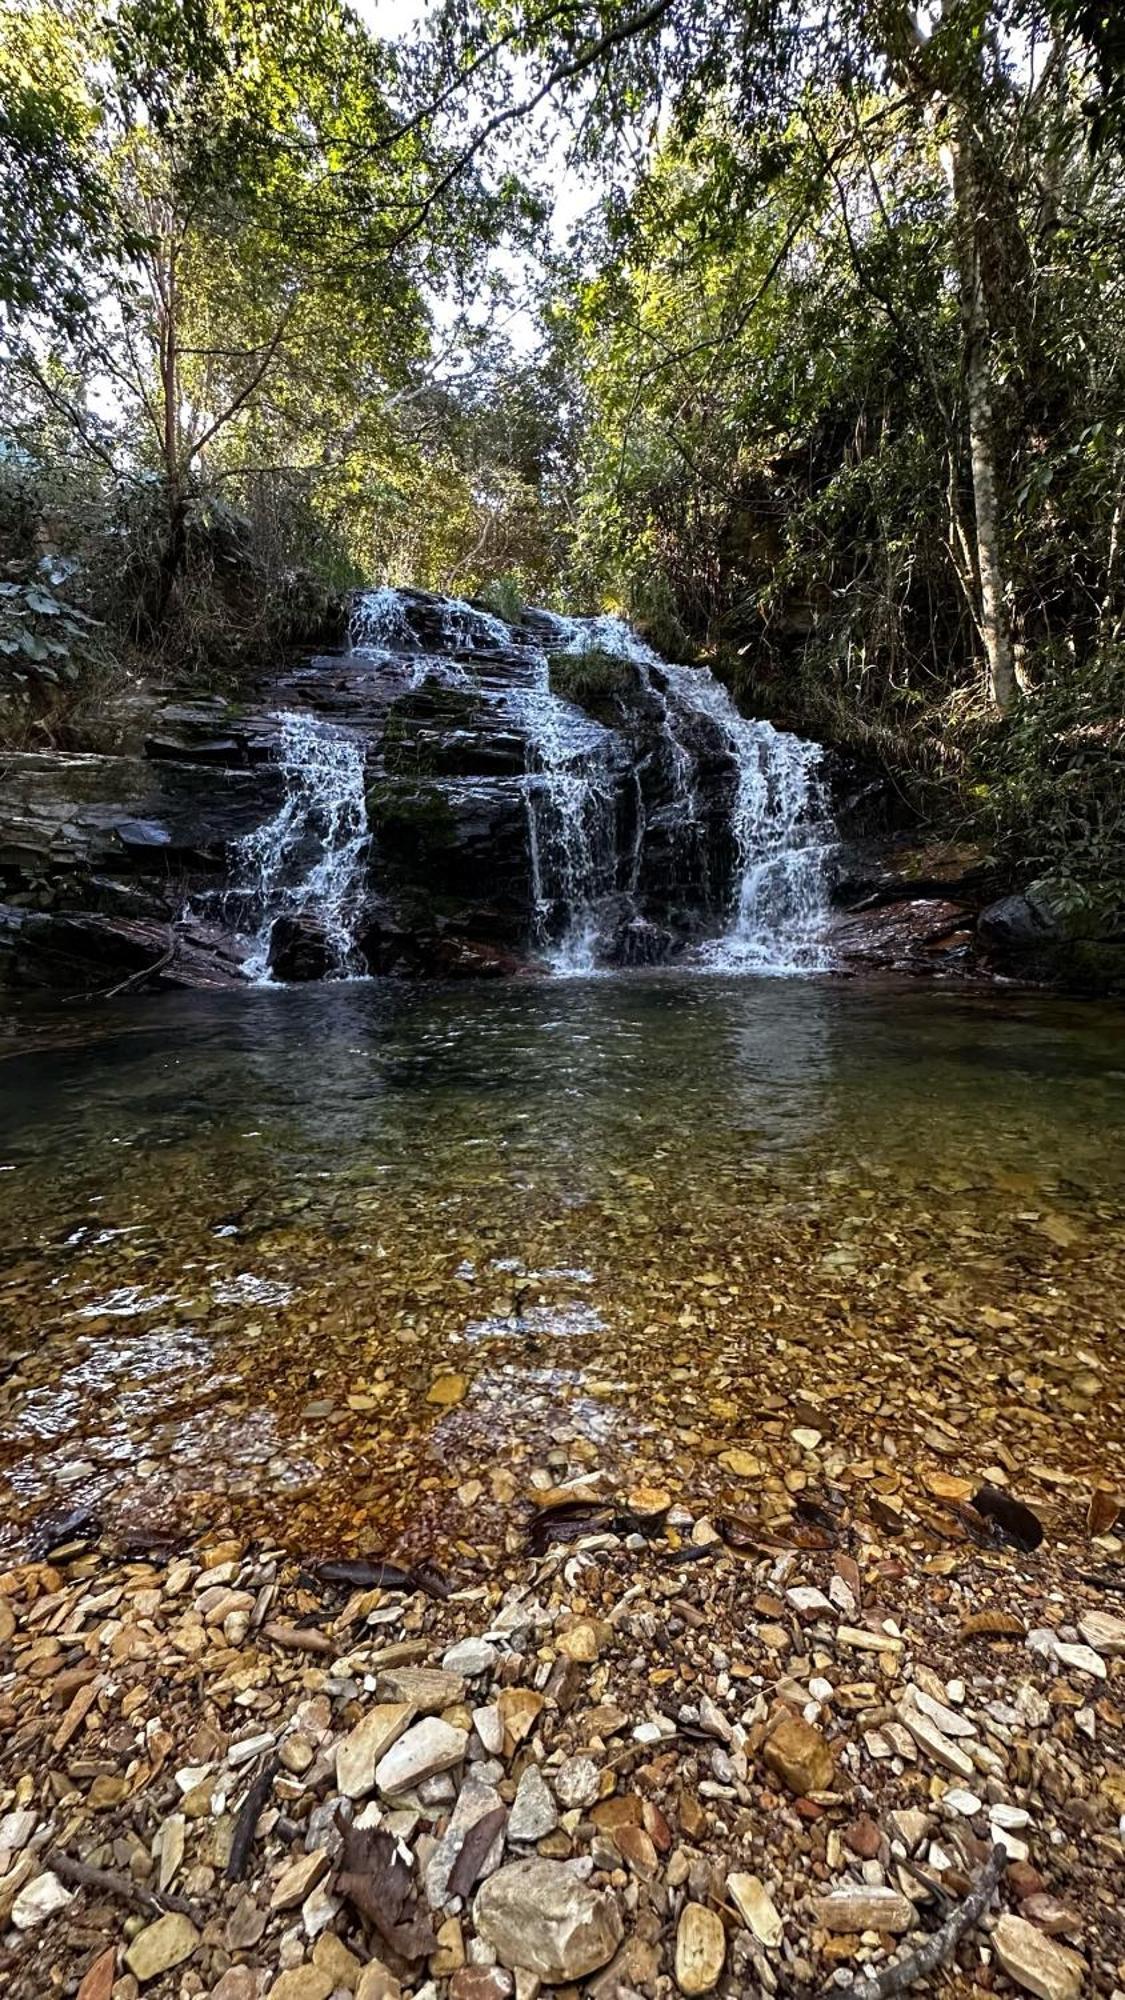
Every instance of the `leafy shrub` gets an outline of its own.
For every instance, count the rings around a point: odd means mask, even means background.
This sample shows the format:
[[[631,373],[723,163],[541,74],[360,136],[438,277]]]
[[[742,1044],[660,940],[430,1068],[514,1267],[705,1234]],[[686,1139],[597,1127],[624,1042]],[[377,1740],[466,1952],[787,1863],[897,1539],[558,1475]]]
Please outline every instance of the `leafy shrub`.
[[[100,623],[76,605],[57,594],[58,586],[67,580],[73,565],[45,555],[37,566],[38,575],[34,581],[0,580],[0,733],[9,738],[22,735],[29,725],[43,720],[58,707],[66,692],[111,663]]]
[[[620,703],[637,684],[634,664],[617,655],[593,649],[582,653],[555,653],[549,656],[549,679],[552,692],[600,720],[612,719],[618,711]]]

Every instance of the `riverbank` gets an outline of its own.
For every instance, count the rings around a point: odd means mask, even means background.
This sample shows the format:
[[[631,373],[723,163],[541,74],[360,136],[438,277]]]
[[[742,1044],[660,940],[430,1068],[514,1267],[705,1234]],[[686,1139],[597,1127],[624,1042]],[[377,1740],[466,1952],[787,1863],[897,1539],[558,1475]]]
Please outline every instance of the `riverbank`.
[[[1033,1516],[1009,1513],[1008,1532],[1044,1541],[1022,1550],[948,1472],[905,1496],[892,1534],[825,1487],[788,1531],[715,1520],[684,1497],[646,1484],[615,1497],[605,1528],[583,1521],[599,1485],[589,1472],[553,1491],[537,1490],[531,1552],[515,1509],[506,1552],[485,1562],[467,1542],[448,1548],[446,1569],[303,1568],[281,1547],[249,1547],[217,1532],[193,1549],[118,1550],[80,1539],[0,1575],[0,1964],[12,2000],[78,1990],[83,2000],[212,1995],[218,2000],[396,2000],[401,1992],[452,2000],[531,2000],[541,1983],[598,1996],[821,1992],[910,1963],[1005,1848],[998,1886],[943,1969],[919,1984],[1070,2000],[1125,1984],[1125,1935],[1115,1883],[1125,1863],[1125,1624],[1118,1597],[1125,1549],[1112,1496],[1065,1481]],[[796,1427],[793,1457],[813,1449]]]

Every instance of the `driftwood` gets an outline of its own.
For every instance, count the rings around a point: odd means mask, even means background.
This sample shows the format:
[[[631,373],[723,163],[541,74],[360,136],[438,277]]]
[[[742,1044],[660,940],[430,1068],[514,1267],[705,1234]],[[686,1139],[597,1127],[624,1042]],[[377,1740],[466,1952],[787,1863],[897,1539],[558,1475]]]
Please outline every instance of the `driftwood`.
[[[980,1875],[965,1898],[955,1906],[938,1930],[934,1932],[908,1957],[892,1962],[873,1977],[855,1981],[847,1990],[847,2000],[890,2000],[933,1972],[951,1959],[962,1937],[980,1921],[987,1908],[1008,1860],[1006,1849],[997,1843]],[[840,1989],[834,1987],[829,1990],[839,2000]]]
[[[229,1882],[241,1881],[245,1875],[259,1817],[264,1807],[280,1764],[277,1756],[271,1756],[252,1783],[238,1815],[232,1838],[230,1853],[225,1873]]]
[[[57,1849],[47,1853],[45,1865],[63,1881],[71,1883],[77,1887],[95,1890],[150,1913],[163,1914],[173,1910],[201,1923],[199,1912],[185,1899],[170,1893],[152,1890],[122,1874],[98,1868],[74,1859]]]

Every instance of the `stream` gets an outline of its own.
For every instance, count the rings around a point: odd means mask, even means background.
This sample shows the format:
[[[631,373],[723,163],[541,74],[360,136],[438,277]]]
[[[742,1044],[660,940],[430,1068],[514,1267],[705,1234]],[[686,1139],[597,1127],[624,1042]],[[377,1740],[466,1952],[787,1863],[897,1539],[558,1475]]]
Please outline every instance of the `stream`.
[[[1012,1476],[1047,1451],[1064,1476],[1098,1476],[1120,1451],[1125,1232],[1125,1073],[1120,1012],[1025,993],[665,972],[462,988],[373,981],[117,1001],[92,1009],[23,1010],[0,1027],[0,1540],[19,1552],[43,1523],[88,1508],[113,1532],[182,1535],[235,1522],[310,1553],[363,1549],[401,1555],[498,1544],[533,1475],[567,1459],[730,1505],[729,1451],[751,1452],[800,1400],[804,1420],[892,1492],[895,1468],[967,1458]]]

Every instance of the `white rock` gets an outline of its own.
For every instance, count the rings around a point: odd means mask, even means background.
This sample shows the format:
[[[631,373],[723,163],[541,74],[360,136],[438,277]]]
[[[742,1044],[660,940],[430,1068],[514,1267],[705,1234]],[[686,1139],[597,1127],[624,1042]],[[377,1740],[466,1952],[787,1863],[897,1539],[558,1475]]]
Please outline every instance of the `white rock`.
[[[1063,1947],[1026,1920],[1012,1914],[1003,1914],[997,1923],[992,1940],[999,1963],[1010,1977],[1040,2000],[1078,2000],[1086,1974],[1085,1961],[1076,1953]]]
[[[952,1787],[944,1794],[942,1805],[951,1812],[962,1817],[971,1818],[982,1809],[982,1800],[967,1789]]]
[[[828,1597],[816,1586],[795,1586],[786,1590],[786,1601],[800,1615],[818,1615],[824,1613],[830,1613],[833,1607]]]
[[[1101,1656],[1109,1658],[1125,1656],[1125,1618],[1096,1609],[1084,1613],[1077,1621],[1078,1629],[1083,1640]]]
[[[473,1709],[472,1716],[474,1727],[484,1749],[493,1757],[502,1754],[504,1743],[504,1725],[498,1708],[494,1703]]]
[[[36,1830],[38,1823],[37,1816],[33,1811],[15,1810],[0,1818],[0,1849],[12,1854],[19,1852],[28,1844]]]
[[[608,1962],[623,1939],[621,1913],[612,1892],[596,1892],[565,1864],[541,1859],[528,1859],[507,1865],[486,1881],[476,1895],[474,1914],[477,1931],[496,1952],[499,1962],[510,1969],[525,1968],[553,1986],[582,1980]]]
[[[760,1877],[750,1874],[734,1873],[727,1877],[727,1893],[748,1927],[763,1945],[773,1948],[780,1944],[783,1933],[782,1919]]]
[[[403,1735],[415,1717],[415,1709],[408,1703],[378,1704],[365,1715],[336,1748],[336,1770],[337,1786],[342,1795],[353,1800],[364,1797],[374,1789],[376,1769],[383,1757]]]
[[[386,1796],[393,1796],[413,1789],[427,1778],[452,1768],[463,1760],[468,1742],[468,1732],[431,1715],[419,1721],[406,1731],[379,1762],[375,1774],[376,1788]]]
[[[227,1762],[233,1769],[251,1761],[261,1754],[274,1748],[276,1738],[271,1732],[265,1732],[239,1741],[231,1745],[227,1754]]]
[[[917,1745],[936,1762],[964,1779],[973,1777],[974,1765],[970,1757],[940,1731],[930,1719],[908,1703],[903,1703],[899,1710],[900,1719]]]
[[[1060,1642],[1055,1647],[1056,1656],[1062,1664],[1079,1673],[1103,1680],[1107,1678],[1107,1669],[1104,1659],[1089,1646]]]
[[[913,1904],[898,1891],[889,1887],[862,1887],[847,1884],[817,1898],[814,1906],[817,1921],[832,1933],[860,1933],[870,1930],[902,1934],[915,1922]]]
[[[600,1784],[600,1769],[590,1757],[580,1755],[566,1759],[552,1777],[556,1796],[566,1810],[592,1805],[598,1797]]]
[[[988,1816],[993,1826],[1015,1831],[1028,1827],[1031,1823],[1030,1815],[1026,1809],[1013,1806],[1003,1802],[997,1802],[989,1805]]]
[[[907,1692],[914,1705],[934,1723],[944,1736],[956,1738],[974,1737],[979,1733],[971,1721],[932,1697],[916,1685],[911,1684]]]
[[[519,1843],[533,1842],[553,1831],[558,1824],[558,1814],[554,1799],[538,1767],[530,1764],[521,1776],[509,1819],[507,1833],[509,1841]]]
[[[24,1887],[16,1898],[11,1911],[11,1921],[18,1930],[24,1931],[34,1928],[71,1903],[74,1896],[53,1872],[48,1871],[36,1877]]]
[[[442,1668],[447,1672],[459,1675],[468,1680],[476,1679],[490,1671],[499,1657],[498,1648],[485,1638],[468,1638],[451,1647],[443,1656]]]

